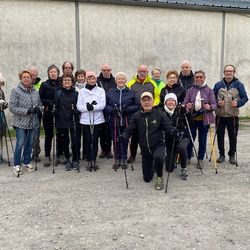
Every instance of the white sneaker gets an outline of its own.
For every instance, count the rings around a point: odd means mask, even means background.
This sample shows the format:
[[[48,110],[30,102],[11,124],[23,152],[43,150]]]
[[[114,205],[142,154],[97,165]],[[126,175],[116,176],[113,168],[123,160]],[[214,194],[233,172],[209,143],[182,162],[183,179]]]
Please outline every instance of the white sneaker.
[[[18,176],[22,174],[22,167],[19,165],[17,165],[13,167],[13,171],[16,176]]]
[[[31,172],[35,171],[35,168],[31,165],[33,164],[28,164],[23,166],[27,171]]]

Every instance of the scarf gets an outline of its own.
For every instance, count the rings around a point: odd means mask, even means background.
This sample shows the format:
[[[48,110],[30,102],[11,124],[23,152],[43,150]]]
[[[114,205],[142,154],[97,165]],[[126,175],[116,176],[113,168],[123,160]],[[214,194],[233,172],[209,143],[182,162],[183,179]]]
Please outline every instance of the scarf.
[[[171,116],[174,114],[175,108],[173,110],[169,110],[165,104],[164,107],[164,108],[167,113]]]

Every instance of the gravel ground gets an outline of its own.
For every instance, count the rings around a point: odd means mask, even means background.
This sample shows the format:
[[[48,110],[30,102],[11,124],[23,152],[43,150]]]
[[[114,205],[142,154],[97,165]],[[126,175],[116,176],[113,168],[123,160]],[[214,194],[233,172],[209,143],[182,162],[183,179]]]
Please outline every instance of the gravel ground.
[[[99,159],[100,170],[96,172],[89,172],[84,169],[84,162],[80,161],[82,168],[79,174],[76,170],[68,172],[64,171],[64,166],[58,165],[55,169],[55,174],[52,174],[52,167],[44,168],[40,162],[38,166],[38,171],[32,173],[26,172],[18,178],[13,175],[12,168],[2,163],[0,169],[1,206],[0,213],[0,249],[35,249],[118,249],[134,250],[145,249],[242,249],[249,249],[250,243],[249,237],[250,227],[249,209],[250,205],[249,193],[250,187],[250,173],[249,134],[250,128],[246,126],[240,130],[238,138],[238,167],[230,165],[227,158],[223,164],[218,164],[218,174],[215,174],[213,162],[205,159],[204,177],[196,167],[196,161],[194,157],[188,167],[190,179],[186,181],[181,180],[179,175],[180,166],[170,175],[167,193],[154,190],[155,179],[149,183],[144,183],[142,179],[141,166],[141,158],[139,154],[134,165],[134,171],[127,169],[127,176],[129,188],[126,188],[124,171],[120,169],[116,172],[112,169],[113,159]],[[208,153],[210,158],[210,147],[208,138]],[[164,172],[165,184],[168,173]],[[11,150],[11,161],[13,161],[13,155]],[[40,155],[43,160],[44,155]]]

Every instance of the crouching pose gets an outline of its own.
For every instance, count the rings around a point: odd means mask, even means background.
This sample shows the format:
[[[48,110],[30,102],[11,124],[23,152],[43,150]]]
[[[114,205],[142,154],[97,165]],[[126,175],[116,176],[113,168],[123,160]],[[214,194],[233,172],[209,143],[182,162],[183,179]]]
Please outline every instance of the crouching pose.
[[[163,112],[159,110],[153,109],[153,105],[154,101],[152,94],[149,92],[143,92],[140,99],[142,109],[134,114],[131,119],[128,127],[118,139],[120,143],[126,141],[135,133],[137,133],[139,140],[139,144],[141,149],[142,159],[142,166],[143,178],[146,183],[152,180],[155,170],[157,175],[155,187],[156,190],[163,190],[163,175],[164,153],[165,147],[163,137],[163,131],[172,135],[173,131],[173,127],[167,117]]]
[[[181,169],[181,179],[188,180],[189,178],[186,166],[187,162],[187,148],[190,142],[190,137],[186,121],[186,117],[189,124],[189,126],[193,126],[193,119],[191,113],[186,111],[186,107],[177,107],[177,97],[174,93],[170,93],[165,96],[164,103],[164,109],[167,115],[170,119],[173,125],[179,132],[179,136],[175,140],[173,137],[166,133],[165,138],[167,154],[166,157],[166,170],[169,172],[173,172],[175,165],[175,160],[178,153],[180,157]]]

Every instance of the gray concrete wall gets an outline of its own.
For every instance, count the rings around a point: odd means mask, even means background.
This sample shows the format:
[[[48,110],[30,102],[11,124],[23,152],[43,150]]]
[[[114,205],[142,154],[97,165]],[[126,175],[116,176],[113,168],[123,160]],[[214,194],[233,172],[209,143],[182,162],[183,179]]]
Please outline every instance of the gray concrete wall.
[[[192,62],[194,70],[203,69],[207,74],[207,83],[212,87],[221,77],[220,73],[222,65],[228,63],[236,65],[238,78],[245,84],[248,93],[250,93],[250,74],[249,70],[250,62],[250,28],[250,15],[231,14],[225,13],[225,40],[222,39],[223,21],[223,14],[218,12],[210,12],[131,6],[79,3],[80,49],[80,68],[87,70],[93,70],[98,73],[103,62],[109,62],[113,68],[114,75],[119,71],[123,71],[127,73],[129,80],[133,77],[139,64],[147,64],[151,69],[156,66],[162,68],[164,81],[166,71],[173,69],[179,70],[181,61],[187,59]],[[1,60],[0,69],[6,80],[5,91],[8,99],[10,92],[18,83],[18,71],[33,66],[38,67],[42,79],[47,80],[47,67],[52,63],[61,68],[63,61],[71,61],[75,66],[77,62],[76,47],[75,12],[75,2],[59,1],[0,1],[0,15],[1,19],[0,32],[0,56]],[[250,103],[240,110],[242,116],[250,115]],[[224,52],[224,59],[221,59],[222,48]]]

